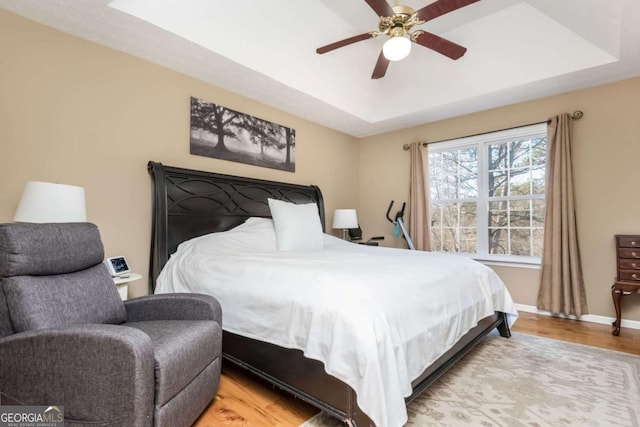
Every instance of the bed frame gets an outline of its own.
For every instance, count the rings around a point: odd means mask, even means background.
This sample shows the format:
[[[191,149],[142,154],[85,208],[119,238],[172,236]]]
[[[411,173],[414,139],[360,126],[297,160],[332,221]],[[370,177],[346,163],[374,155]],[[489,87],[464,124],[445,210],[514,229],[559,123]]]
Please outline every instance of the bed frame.
[[[249,217],[270,217],[267,197],[297,203],[317,202],[323,230],[325,226],[324,204],[320,189],[316,186],[307,186],[248,178],[170,167],[150,161],[147,168],[153,179],[153,211],[149,289],[149,293],[153,293],[156,279],[169,257],[181,242],[204,234],[228,230],[242,223]],[[223,359],[245,369],[353,426],[374,426],[368,416],[361,411],[356,402],[356,394],[348,385],[325,372],[322,362],[306,358],[300,350],[289,349],[226,332],[223,336]],[[504,338],[511,336],[505,313],[497,312],[483,319],[452,348],[427,369],[412,383],[413,393],[405,400],[408,404],[467,353],[480,340],[496,327]]]

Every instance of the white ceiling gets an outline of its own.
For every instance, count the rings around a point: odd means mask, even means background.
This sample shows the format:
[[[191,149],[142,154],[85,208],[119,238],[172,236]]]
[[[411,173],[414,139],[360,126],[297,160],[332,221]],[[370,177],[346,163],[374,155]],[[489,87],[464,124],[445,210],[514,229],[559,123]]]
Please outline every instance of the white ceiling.
[[[370,77],[385,37],[364,41],[321,55],[315,53],[316,48],[348,37],[377,29],[377,16],[363,0],[133,0],[0,0],[0,7],[68,33],[142,58],[324,125],[358,137],[376,134],[477,111],[615,81],[640,75],[640,0],[483,0],[417,27],[435,33],[468,48],[466,55],[455,61],[415,44],[408,59],[391,63],[385,77],[377,81]],[[404,0],[401,4],[420,9],[431,0]]]

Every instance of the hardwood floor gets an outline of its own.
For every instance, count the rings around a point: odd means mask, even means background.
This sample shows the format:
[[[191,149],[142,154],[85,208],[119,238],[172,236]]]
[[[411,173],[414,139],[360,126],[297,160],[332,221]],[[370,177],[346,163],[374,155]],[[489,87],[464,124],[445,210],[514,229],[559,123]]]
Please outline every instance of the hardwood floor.
[[[243,427],[271,427],[275,426],[288,427],[296,427],[319,411],[313,407],[259,380],[240,369],[230,366],[224,366],[218,394],[194,425],[194,427],[216,427],[220,426]],[[620,337],[611,336],[611,326],[521,312],[519,318],[511,330],[519,332],[640,355],[640,330],[622,328]]]
[[[222,426],[243,427],[263,427],[284,426],[296,427],[319,411],[316,408],[282,391],[273,388],[268,384],[250,375],[241,369],[233,366],[224,366],[217,395],[205,411],[195,423],[193,427],[218,427]]]
[[[611,334],[611,326],[582,321],[539,315],[520,311],[519,316],[511,331],[514,331],[592,346],[640,355],[640,329],[621,328],[620,336],[616,337]]]

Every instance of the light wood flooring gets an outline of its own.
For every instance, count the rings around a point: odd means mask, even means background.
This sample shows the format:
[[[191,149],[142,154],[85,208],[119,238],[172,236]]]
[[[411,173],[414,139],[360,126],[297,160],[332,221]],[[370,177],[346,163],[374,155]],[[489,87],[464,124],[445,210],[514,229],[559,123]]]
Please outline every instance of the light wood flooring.
[[[224,365],[218,394],[194,425],[194,427],[220,427],[224,426],[239,427],[296,427],[319,411],[315,408],[278,390],[237,368]],[[619,338],[611,335],[611,326],[521,312],[519,318],[512,329],[514,331],[635,354],[640,355],[640,330],[622,328]]]

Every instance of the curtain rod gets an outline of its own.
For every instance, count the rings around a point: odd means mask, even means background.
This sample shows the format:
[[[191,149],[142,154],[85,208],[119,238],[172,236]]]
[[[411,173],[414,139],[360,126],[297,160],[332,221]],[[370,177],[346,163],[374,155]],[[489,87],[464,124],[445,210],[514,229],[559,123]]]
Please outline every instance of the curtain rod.
[[[549,118],[549,120],[522,125],[496,130],[478,133],[459,137],[436,141],[424,142],[422,143],[423,147],[433,143],[441,142],[446,141],[453,139],[471,137],[483,135],[491,133],[509,130],[544,123],[548,124],[552,121]],[[569,117],[575,120],[578,120],[582,118],[584,114],[581,110],[575,110]],[[410,148],[410,144],[403,144],[403,151],[408,151]]]

